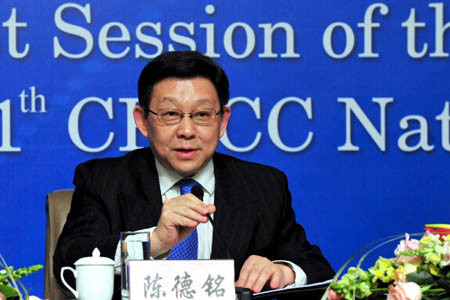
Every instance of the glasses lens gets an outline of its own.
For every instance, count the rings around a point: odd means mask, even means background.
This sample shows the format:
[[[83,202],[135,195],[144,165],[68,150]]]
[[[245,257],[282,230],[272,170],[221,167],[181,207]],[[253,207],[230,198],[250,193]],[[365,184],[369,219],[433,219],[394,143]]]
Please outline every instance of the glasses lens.
[[[192,117],[195,122],[202,124],[204,124],[212,122],[214,119],[216,114],[214,110],[212,109],[202,109],[204,110],[200,110],[194,111],[192,113]]]
[[[184,114],[180,111],[174,110],[160,110],[158,113],[159,119],[160,117],[161,122],[168,124],[172,124],[176,123],[180,121],[183,115]]]

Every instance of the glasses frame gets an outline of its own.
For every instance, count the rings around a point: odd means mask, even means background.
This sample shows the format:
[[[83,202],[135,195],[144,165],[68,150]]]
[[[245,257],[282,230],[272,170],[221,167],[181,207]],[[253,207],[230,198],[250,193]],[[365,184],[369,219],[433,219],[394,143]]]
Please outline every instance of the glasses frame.
[[[167,125],[174,125],[180,123],[185,116],[189,116],[189,117],[195,124],[200,125],[208,125],[212,124],[215,120],[217,116],[223,114],[223,108],[221,108],[218,112],[214,109],[202,109],[194,110],[190,113],[186,113],[178,109],[165,109],[159,110],[156,112],[146,107],[143,107],[144,111],[148,113],[153,113],[151,114],[156,115],[160,123]],[[198,111],[206,111],[204,110],[213,111],[214,111],[214,118],[209,122],[204,123],[194,119],[193,114]],[[161,111],[174,111],[179,112],[181,113],[181,117],[175,122],[166,122],[162,120],[161,115]]]

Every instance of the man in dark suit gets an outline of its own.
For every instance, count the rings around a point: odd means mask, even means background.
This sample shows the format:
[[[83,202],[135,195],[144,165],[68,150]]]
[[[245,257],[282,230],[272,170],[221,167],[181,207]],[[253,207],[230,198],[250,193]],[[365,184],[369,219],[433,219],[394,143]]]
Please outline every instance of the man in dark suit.
[[[226,105],[229,97],[228,80],[224,71],[209,58],[197,52],[181,51],[165,53],[152,61],[142,71],[139,81],[139,105],[134,108],[134,116],[137,127],[148,140],[151,147],[133,151],[122,157],[92,160],[78,166],[74,178],[75,189],[70,213],[57,245],[54,258],[54,271],[58,279],[61,266],[71,265],[80,257],[89,256],[95,246],[99,248],[103,256],[116,257],[119,250],[119,235],[120,231],[150,230],[151,256],[155,258],[167,258],[188,240],[195,239],[195,258],[226,258],[226,250],[212,230],[207,215],[212,215],[217,228],[235,262],[236,286],[246,287],[258,292],[265,286],[280,288],[288,285],[309,283],[330,279],[333,271],[317,246],[313,246],[307,241],[303,228],[296,222],[286,178],[282,172],[270,167],[244,161],[215,152],[220,138],[225,132],[231,112]],[[191,193],[182,194],[178,185],[182,179],[191,179],[205,191],[203,202]]]

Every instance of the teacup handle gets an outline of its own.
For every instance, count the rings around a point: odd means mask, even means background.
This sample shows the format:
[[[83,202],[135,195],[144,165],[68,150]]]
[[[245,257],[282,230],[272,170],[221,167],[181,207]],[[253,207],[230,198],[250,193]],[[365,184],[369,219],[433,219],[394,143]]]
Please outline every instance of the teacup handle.
[[[78,300],[78,292],[73,289],[65,280],[63,274],[65,270],[70,270],[73,274],[76,279],[77,275],[76,272],[73,268],[69,267],[62,267],[61,269],[60,276],[63,283],[70,291],[71,292],[72,292],[76,299],[77,298]]]

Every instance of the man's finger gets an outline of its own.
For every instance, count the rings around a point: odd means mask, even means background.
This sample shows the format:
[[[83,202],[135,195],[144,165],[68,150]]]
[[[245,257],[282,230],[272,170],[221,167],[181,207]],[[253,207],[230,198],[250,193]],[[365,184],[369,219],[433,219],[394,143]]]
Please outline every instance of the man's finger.
[[[244,265],[241,269],[238,280],[235,285],[239,287],[244,287],[244,285],[247,281],[247,280],[249,273],[250,269],[249,271],[248,267],[245,267],[245,263]]]
[[[284,284],[282,284],[282,274],[281,270],[276,270],[278,271],[273,272],[270,283],[270,288],[272,289],[276,289],[284,287]]]
[[[261,269],[255,267],[255,265],[253,265],[253,267],[249,272],[247,279],[244,285],[245,288],[248,288],[254,290],[256,284],[261,275]]]
[[[289,267],[282,264],[274,263],[263,256],[251,255],[245,262],[241,270],[239,278],[235,285],[241,287],[249,288],[255,292],[260,292],[266,285],[273,289],[280,288],[292,283],[295,279],[295,275]]]
[[[192,202],[188,199],[184,199],[187,201],[174,201],[171,198],[170,202],[165,203],[163,207],[160,220],[162,221],[160,222],[167,225],[190,226],[196,226],[200,223],[204,223],[208,221],[206,215],[209,211],[207,206],[201,203]],[[191,222],[195,221],[196,223]]]
[[[200,223],[204,223],[208,221],[208,218],[204,215],[197,212],[193,210],[189,209],[184,210],[180,209],[173,212],[174,213],[173,218],[174,216],[174,223],[178,225],[183,226],[195,227]]]
[[[270,268],[266,266],[260,271],[256,280],[249,288],[250,288],[255,292],[260,292],[266,284],[272,275],[273,274],[273,270]]]

